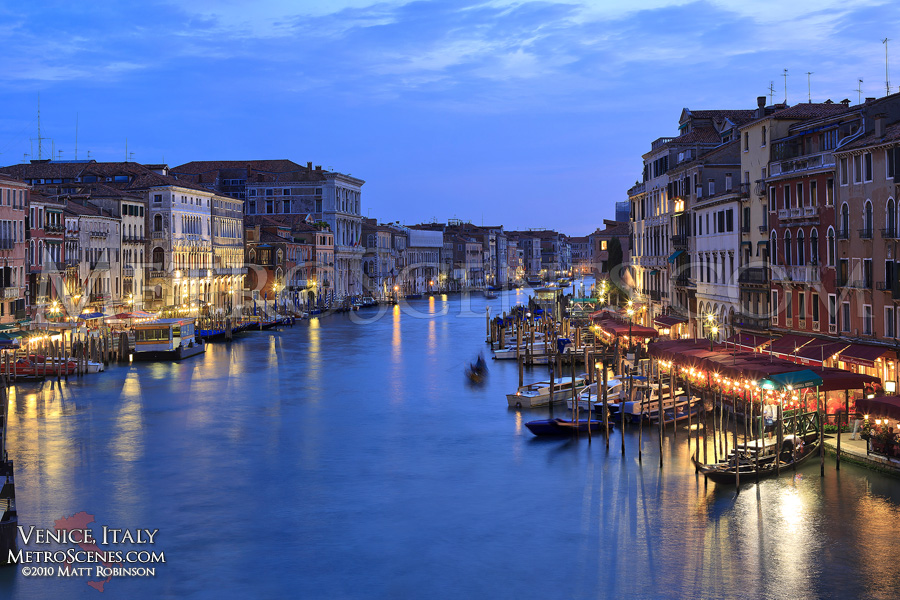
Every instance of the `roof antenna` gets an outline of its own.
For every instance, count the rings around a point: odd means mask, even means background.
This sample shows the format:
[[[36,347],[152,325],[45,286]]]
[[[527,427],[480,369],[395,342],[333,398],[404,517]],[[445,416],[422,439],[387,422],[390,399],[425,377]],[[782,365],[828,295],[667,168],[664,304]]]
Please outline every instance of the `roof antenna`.
[[[811,88],[810,77],[813,72],[807,72],[808,80],[808,103],[812,104],[811,103]]]
[[[886,94],[890,95],[889,67],[888,56],[888,47],[887,43],[889,40],[889,38],[885,38],[882,42],[885,47],[885,65],[886,77],[885,81],[886,87]]]
[[[858,87],[856,91],[858,92],[858,104],[861,104],[861,87],[863,82],[863,78],[859,78],[858,81]]]
[[[768,89],[769,93],[769,103],[770,105],[774,104],[773,99],[774,93],[775,91],[774,86],[774,82],[770,80],[770,85]]]
[[[76,113],[76,122],[75,143],[75,159],[77,162],[78,158],[78,113]]]
[[[49,138],[42,137],[41,133],[40,112],[40,94],[38,94],[38,101],[37,122],[38,134],[37,138],[38,144],[38,160],[42,160],[42,141]],[[33,157],[33,144],[34,138],[32,138],[32,150],[31,154]],[[52,153],[51,158],[52,160]]]
[[[788,70],[786,67],[783,71],[784,83],[784,101],[786,105],[787,103],[787,84]]]

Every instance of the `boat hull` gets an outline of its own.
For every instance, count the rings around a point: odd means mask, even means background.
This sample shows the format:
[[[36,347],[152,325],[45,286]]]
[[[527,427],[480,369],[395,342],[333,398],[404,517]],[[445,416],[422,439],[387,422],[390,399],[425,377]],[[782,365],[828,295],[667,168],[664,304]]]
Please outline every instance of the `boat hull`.
[[[819,446],[817,437],[808,436],[809,441],[804,443],[803,450],[799,452],[794,450],[790,451],[786,457],[785,452],[760,458],[759,470],[756,466],[756,461],[752,459],[742,459],[736,470],[733,461],[708,465],[701,463],[693,456],[692,459],[698,471],[708,479],[718,484],[736,485],[738,472],[741,482],[748,482],[778,474],[779,465],[781,470],[789,469],[793,470],[803,464],[812,456],[818,453]]]
[[[577,423],[571,420],[556,418],[558,419],[546,419],[531,421],[525,424],[528,429],[535,435],[541,437],[562,437],[569,436],[581,433],[587,433],[590,428],[590,432],[598,432],[603,431],[603,421],[593,419],[589,421],[585,419],[581,419]]]
[[[133,358],[136,361],[178,361],[206,352],[206,344],[196,344],[192,347],[180,346],[177,349],[167,350],[143,351],[134,353]]]

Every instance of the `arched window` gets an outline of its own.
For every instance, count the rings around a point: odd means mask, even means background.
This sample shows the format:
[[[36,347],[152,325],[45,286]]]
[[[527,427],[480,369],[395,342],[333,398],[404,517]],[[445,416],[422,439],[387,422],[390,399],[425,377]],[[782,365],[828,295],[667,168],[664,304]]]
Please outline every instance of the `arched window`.
[[[835,232],[833,227],[829,226],[827,233],[827,263],[830,267],[835,265]]]
[[[771,246],[769,250],[772,264],[777,264],[777,238],[774,229],[771,233],[770,244]]]
[[[840,236],[845,239],[849,238],[849,207],[846,202],[842,204],[841,210],[840,229]]]
[[[163,249],[161,247],[157,247],[153,249],[152,257],[154,269],[159,270],[164,270],[165,267],[164,262],[164,258],[165,254]]]
[[[788,266],[793,264],[791,260],[792,249],[791,236],[790,231],[786,229],[784,237],[784,265]]]
[[[157,232],[161,232],[163,229],[163,222],[162,215],[158,214],[154,216],[154,231]]]
[[[863,237],[870,238],[872,237],[873,223],[873,207],[871,201],[867,200],[865,204],[864,211],[864,217],[863,228],[864,230]]]
[[[816,229],[812,229],[810,233],[810,263],[814,265],[818,265],[819,250],[818,247],[818,235]]]
[[[799,229],[797,233],[797,265],[803,266],[806,263],[805,258],[805,250],[804,246],[805,238],[803,230]]]
[[[889,237],[892,238],[896,235],[896,220],[895,203],[893,198],[889,198],[886,207],[886,229]]]

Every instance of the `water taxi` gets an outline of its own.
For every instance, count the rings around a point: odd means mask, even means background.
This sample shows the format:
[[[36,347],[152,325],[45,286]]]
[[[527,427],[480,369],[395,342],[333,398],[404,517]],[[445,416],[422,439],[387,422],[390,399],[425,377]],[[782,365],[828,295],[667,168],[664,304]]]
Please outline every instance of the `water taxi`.
[[[515,394],[507,394],[508,406],[516,408],[530,408],[548,405],[551,400],[551,380],[544,380],[519,387]],[[575,377],[562,377],[554,381],[552,399],[554,403],[562,402],[572,395],[573,385],[576,389],[585,385],[586,381],[586,373]]]
[[[134,324],[135,345],[134,360],[143,361],[170,360],[179,360],[205,352],[206,346],[198,336],[195,327],[195,319],[190,317],[179,318],[159,319],[151,322]]]

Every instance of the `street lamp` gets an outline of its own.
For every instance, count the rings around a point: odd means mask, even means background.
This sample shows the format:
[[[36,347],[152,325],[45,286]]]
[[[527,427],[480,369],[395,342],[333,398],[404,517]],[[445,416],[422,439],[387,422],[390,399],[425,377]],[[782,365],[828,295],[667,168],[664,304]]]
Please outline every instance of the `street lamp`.
[[[713,351],[713,338],[718,335],[718,327],[714,321],[714,316],[712,313],[708,313],[706,318],[707,318],[710,335],[709,334],[710,344],[710,350]]]

